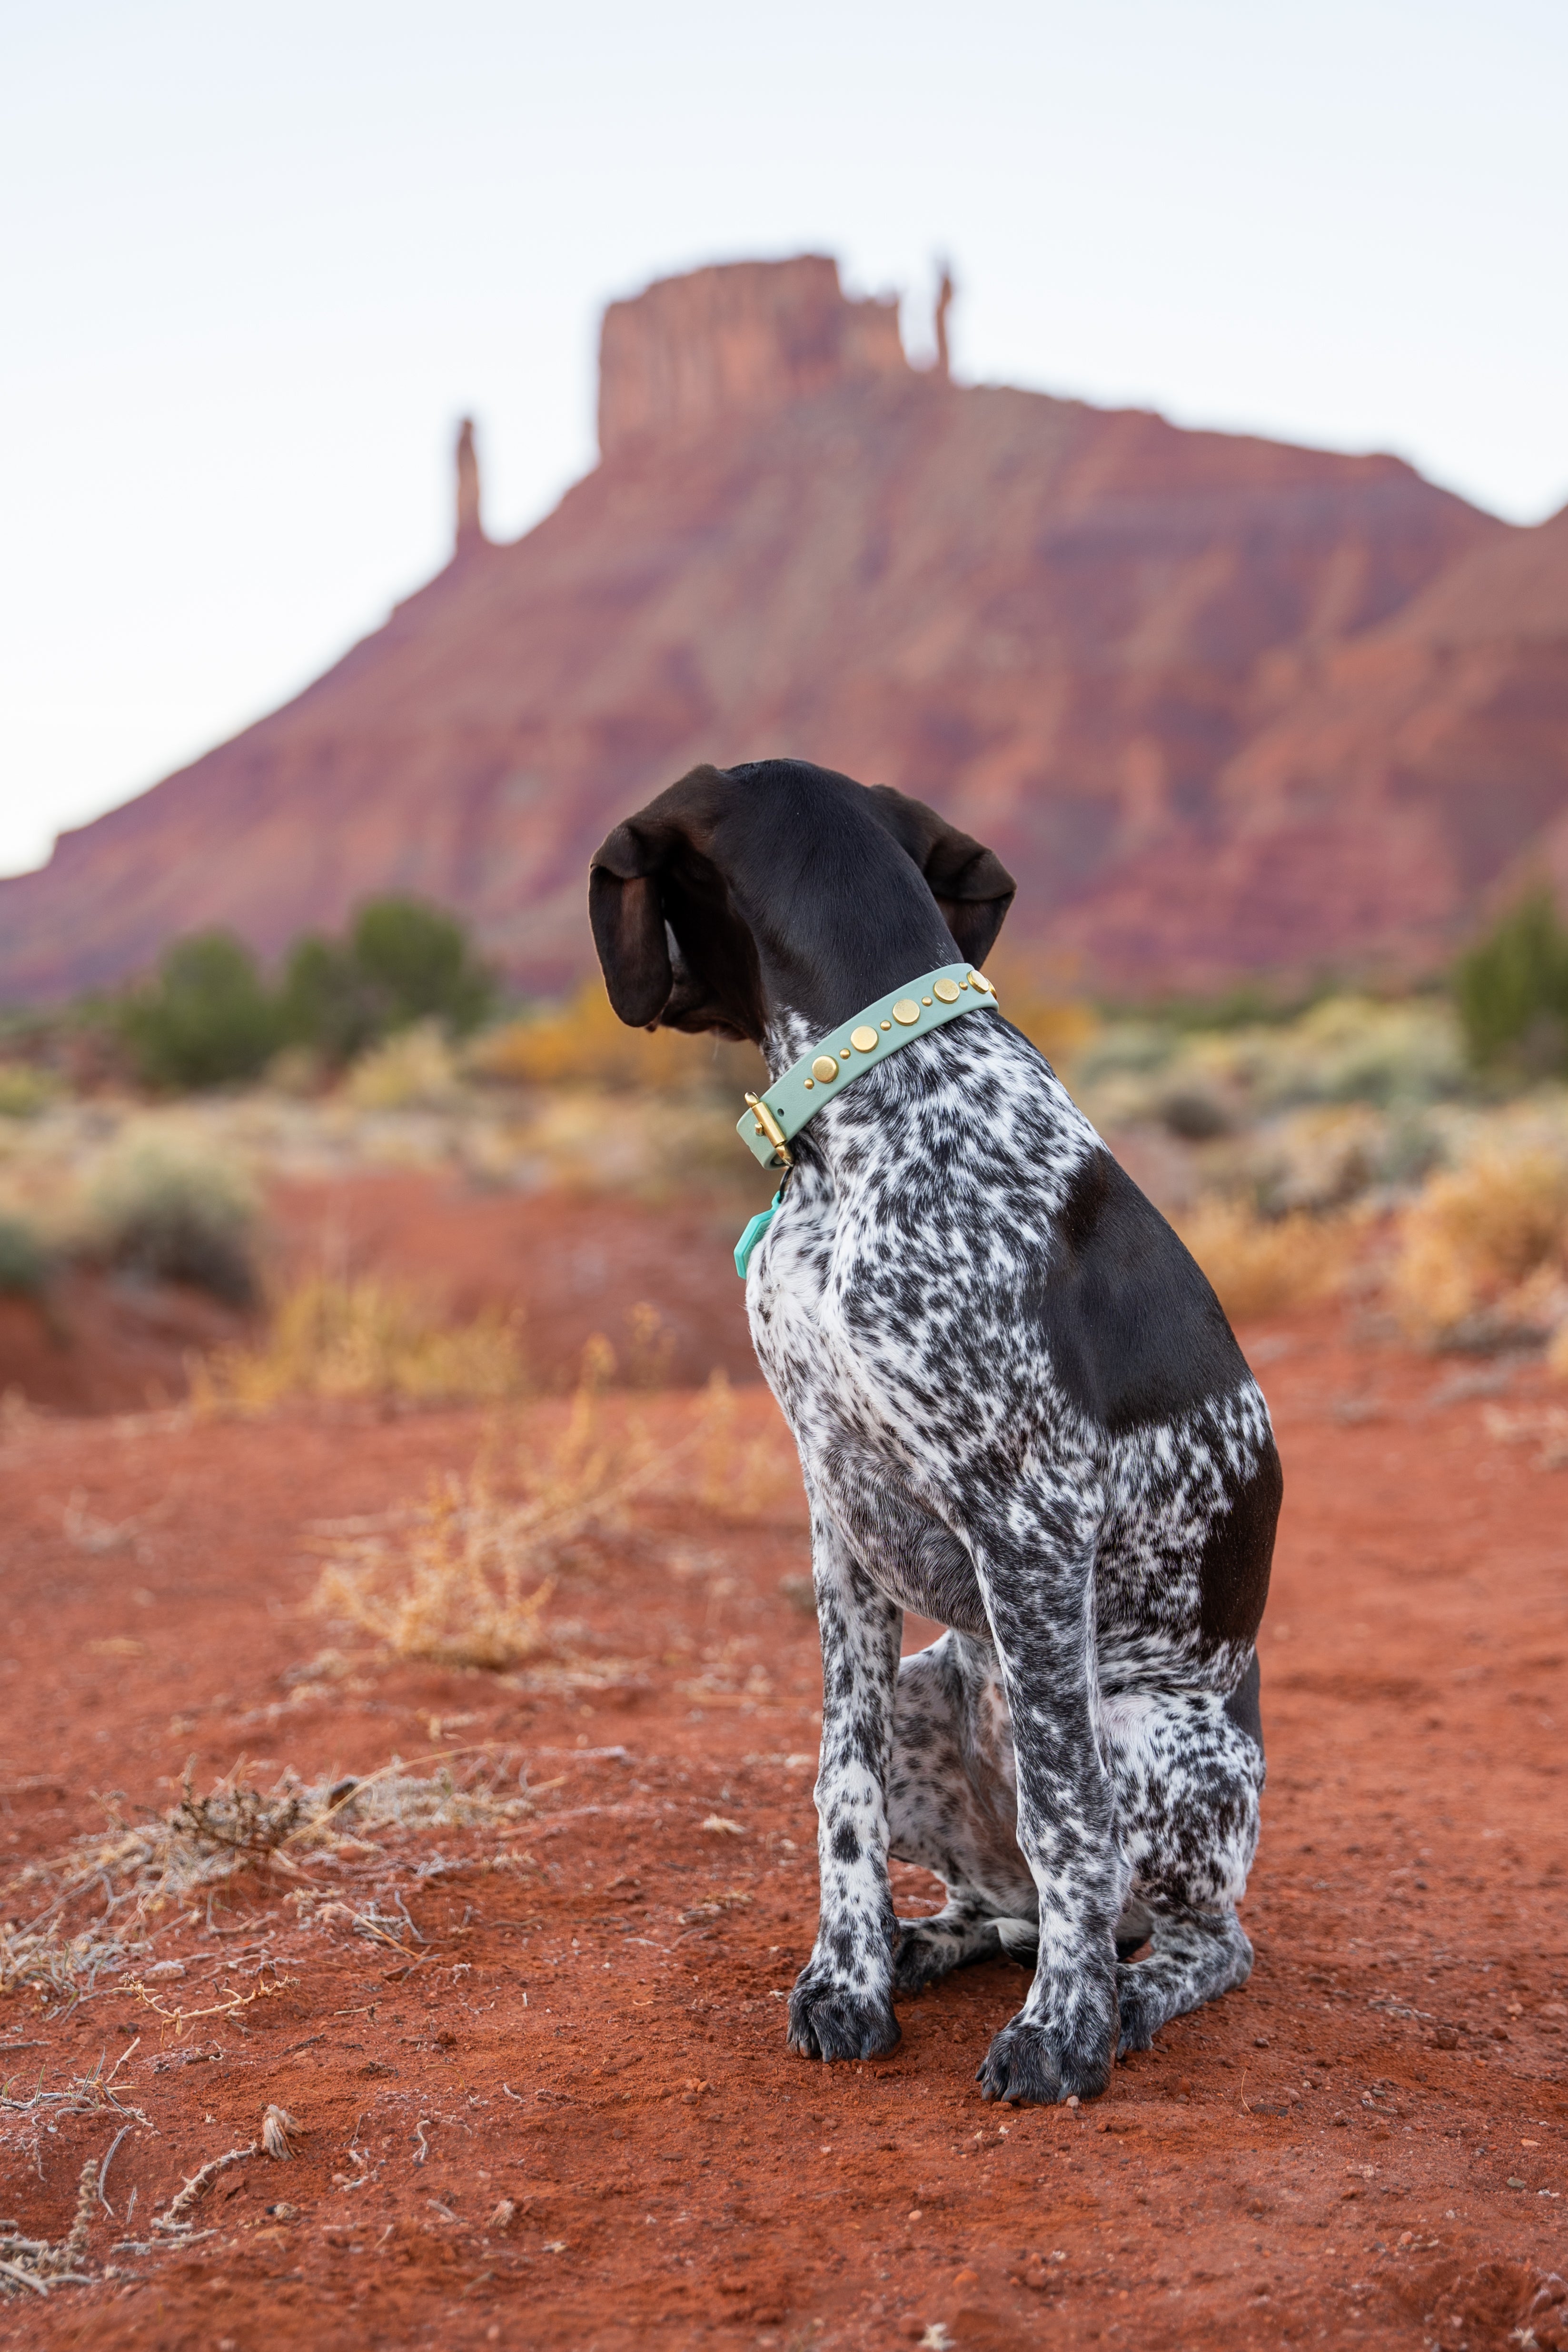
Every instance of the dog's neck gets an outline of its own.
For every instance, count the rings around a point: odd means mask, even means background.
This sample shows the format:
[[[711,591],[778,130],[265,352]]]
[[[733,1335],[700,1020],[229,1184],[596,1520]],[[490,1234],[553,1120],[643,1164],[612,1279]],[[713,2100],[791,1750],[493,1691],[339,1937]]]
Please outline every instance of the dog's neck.
[[[793,968],[769,970],[769,959],[763,955],[764,1027],[761,1047],[774,1082],[826,1035],[897,989],[906,988],[926,972],[959,960],[959,950],[939,919],[898,942],[856,939],[853,951],[835,960],[832,968],[807,967],[792,958]]]

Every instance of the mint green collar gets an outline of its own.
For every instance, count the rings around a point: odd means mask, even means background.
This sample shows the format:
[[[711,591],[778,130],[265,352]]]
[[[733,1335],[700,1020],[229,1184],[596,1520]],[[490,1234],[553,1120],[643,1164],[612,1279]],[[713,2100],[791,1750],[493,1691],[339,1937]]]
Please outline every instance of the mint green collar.
[[[763,1167],[787,1169],[793,1164],[788,1146],[821,1108],[867,1070],[909,1043],[971,1010],[996,1009],[993,984],[965,962],[939,968],[879,1001],[836,1030],[759,1096],[747,1094],[748,1109],[738,1123],[738,1133]],[[750,1220],[734,1250],[737,1271],[744,1279],[751,1254],[778,1209],[781,1195],[776,1194],[771,1208]]]

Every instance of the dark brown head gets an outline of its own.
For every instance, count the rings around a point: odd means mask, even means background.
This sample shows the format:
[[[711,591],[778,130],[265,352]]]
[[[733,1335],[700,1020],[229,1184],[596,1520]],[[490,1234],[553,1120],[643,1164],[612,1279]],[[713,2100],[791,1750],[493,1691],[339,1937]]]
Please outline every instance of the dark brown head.
[[[589,916],[611,1003],[623,1022],[762,1040],[789,1013],[822,1034],[872,1001],[943,962],[984,961],[1016,887],[995,856],[920,803],[887,786],[868,787],[805,761],[774,759],[724,770],[699,766],[610,834],[591,861]]]

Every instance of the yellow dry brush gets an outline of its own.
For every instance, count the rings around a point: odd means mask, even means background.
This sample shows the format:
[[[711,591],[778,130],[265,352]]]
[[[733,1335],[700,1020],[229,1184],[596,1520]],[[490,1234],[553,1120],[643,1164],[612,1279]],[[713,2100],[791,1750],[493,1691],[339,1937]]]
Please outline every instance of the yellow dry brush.
[[[1480,1309],[1497,1309],[1514,1321],[1558,1322],[1568,1248],[1568,1165],[1557,1153],[1538,1145],[1509,1151],[1483,1150],[1465,1166],[1432,1178],[1402,1218],[1399,1250],[1389,1284],[1393,1303],[1405,1329],[1417,1339],[1439,1339]]]
[[[192,1369],[192,1399],[198,1412],[259,1412],[290,1398],[322,1402],[495,1402],[523,1395],[527,1382],[519,1315],[490,1308],[467,1323],[451,1324],[418,1291],[377,1276],[342,1277],[321,1275],[307,1277],[281,1297],[260,1345],[223,1349]]]
[[[1301,1210],[1270,1221],[1239,1202],[1210,1200],[1177,1222],[1182,1238],[1210,1280],[1227,1315],[1238,1320],[1280,1312],[1327,1297],[1341,1287],[1355,1248],[1355,1229],[1347,1218],[1317,1216]]]
[[[469,1472],[433,1480],[423,1497],[391,1513],[385,1528],[330,1538],[315,1606],[371,1633],[391,1655],[501,1671],[518,1664],[552,1646],[545,1612],[563,1570],[575,1557],[623,1536],[635,1518],[634,1506],[678,1495],[729,1517],[752,1518],[772,1507],[791,1484],[795,1458],[782,1428],[770,1424],[743,1444],[737,1434],[738,1402],[721,1371],[683,1408],[684,1429],[673,1438],[657,1433],[638,1410],[606,1417],[603,1391],[615,1368],[613,1352],[602,1338],[589,1342],[581,1381],[555,1442],[542,1446],[527,1427],[504,1473],[497,1473],[493,1440]]]

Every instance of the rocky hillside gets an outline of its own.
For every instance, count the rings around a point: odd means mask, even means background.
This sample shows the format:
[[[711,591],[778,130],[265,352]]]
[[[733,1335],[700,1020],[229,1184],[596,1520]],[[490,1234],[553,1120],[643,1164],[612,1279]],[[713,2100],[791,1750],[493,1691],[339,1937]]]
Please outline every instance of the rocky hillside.
[[[1491,892],[1538,854],[1568,863],[1568,520],[1518,531],[1478,512],[1390,457],[1333,456],[1002,387],[960,387],[905,362],[891,304],[847,300],[828,259],[708,268],[611,307],[603,326],[600,465],[521,541],[492,546],[479,530],[469,449],[460,550],[449,566],[295,701],[58,846],[39,873],[0,883],[0,999],[42,999],[134,971],[176,930],[228,922],[269,953],[374,891],[410,888],[462,908],[517,980],[552,988],[587,967],[584,862],[610,823],[691,763],[792,752],[919,792],[996,847],[1022,879],[1012,932],[1059,949],[1098,982],[1122,989],[1207,986],[1246,971],[1427,962],[1448,950]]]

